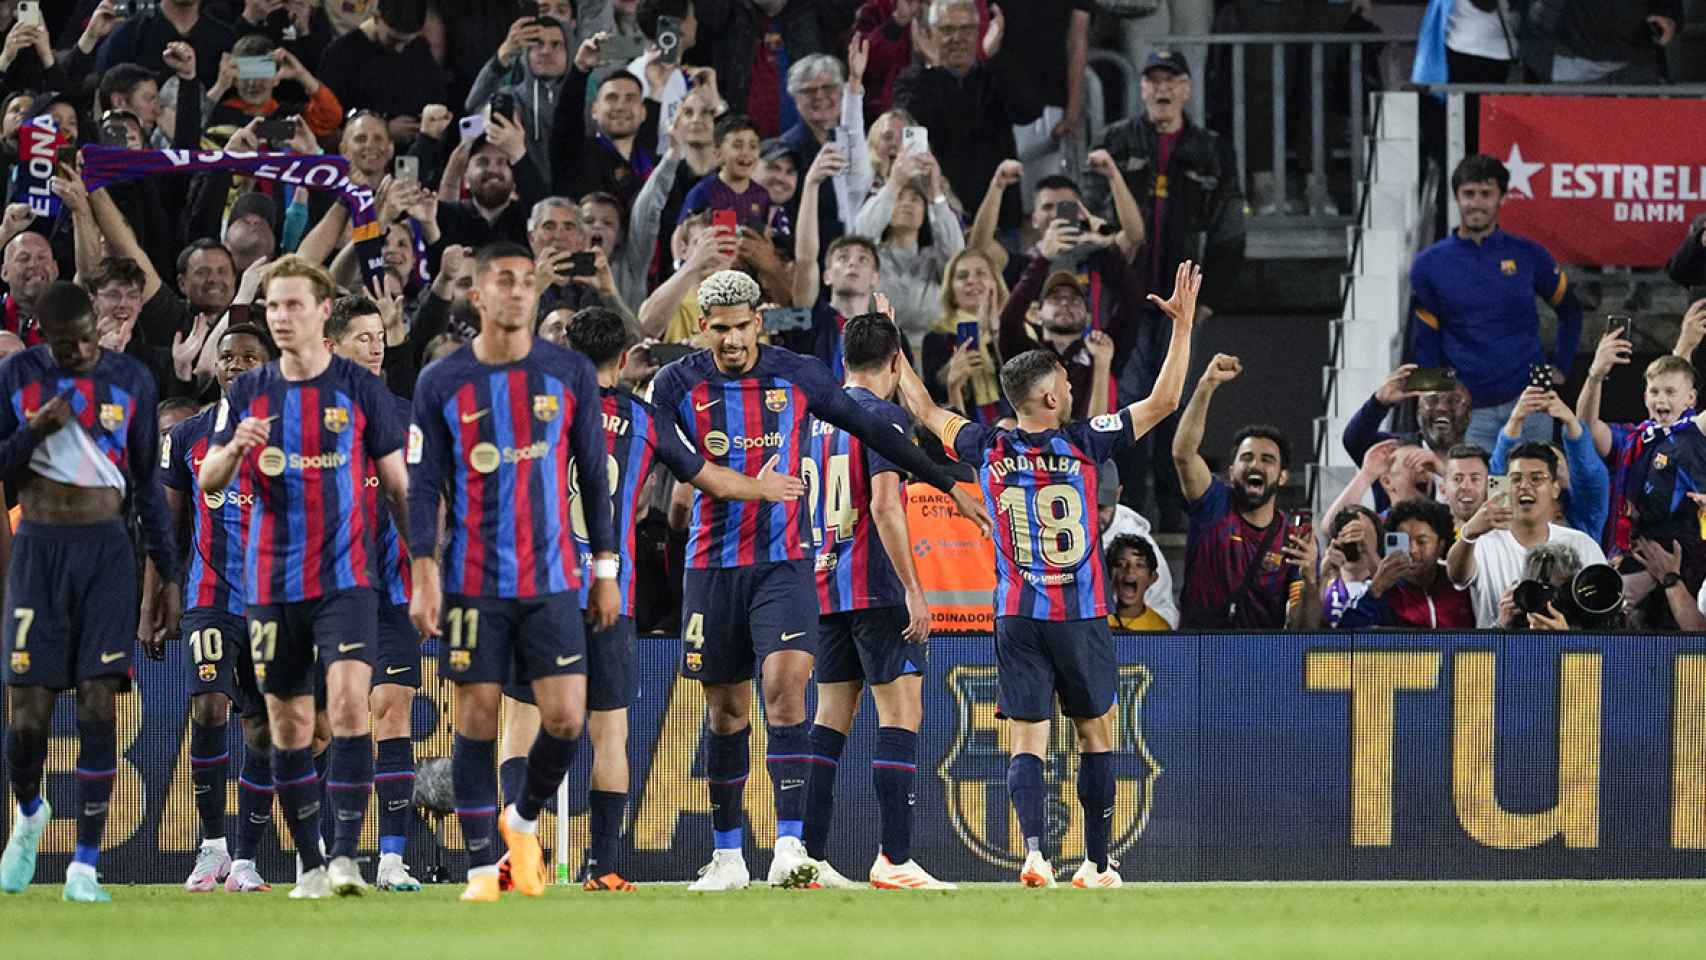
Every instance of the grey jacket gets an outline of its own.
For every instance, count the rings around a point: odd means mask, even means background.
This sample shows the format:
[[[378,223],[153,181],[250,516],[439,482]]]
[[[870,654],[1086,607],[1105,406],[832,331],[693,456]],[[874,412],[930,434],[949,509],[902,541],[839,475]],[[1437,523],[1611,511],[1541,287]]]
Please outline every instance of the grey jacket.
[[[532,74],[525,53],[517,57],[513,67],[504,68],[494,54],[482,68],[466,100],[465,109],[470,114],[482,111],[497,92],[507,92],[514,95],[522,112],[522,121],[526,129],[526,153],[548,184],[551,180],[550,144],[556,108],[567,74],[553,79],[539,78]]]

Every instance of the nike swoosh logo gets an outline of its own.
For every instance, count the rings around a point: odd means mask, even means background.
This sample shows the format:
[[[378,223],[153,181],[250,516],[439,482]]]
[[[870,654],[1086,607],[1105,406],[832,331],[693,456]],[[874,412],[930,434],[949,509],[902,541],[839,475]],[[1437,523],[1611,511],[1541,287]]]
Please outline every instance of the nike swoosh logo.
[[[783,633],[781,636],[781,641],[785,643],[805,636],[805,631],[790,633]]]
[[[339,653],[348,653],[362,648],[366,644],[358,642],[351,644],[339,644],[337,648]]]
[[[483,418],[489,414],[491,408],[484,408],[473,413],[465,413],[460,415],[460,423],[467,424],[475,422]]]
[[[709,409],[722,401],[718,399],[703,403],[695,403],[694,408],[696,412],[702,412]]]
[[[405,666],[406,667],[388,667],[386,670],[386,675],[392,676],[398,675],[409,672],[410,668]]]
[[[556,666],[569,666],[579,661],[583,658],[582,654],[569,657],[556,657]]]
[[[103,653],[100,658],[101,664],[109,664],[124,658],[128,654],[124,652],[115,652],[111,653]]]

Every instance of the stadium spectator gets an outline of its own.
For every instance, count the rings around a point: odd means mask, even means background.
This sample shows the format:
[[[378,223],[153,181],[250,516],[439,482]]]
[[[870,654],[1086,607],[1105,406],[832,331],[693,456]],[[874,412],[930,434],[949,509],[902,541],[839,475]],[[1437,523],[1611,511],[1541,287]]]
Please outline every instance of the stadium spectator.
[[[869,83],[865,109],[868,118],[879,124],[893,102],[893,89],[896,78],[913,60],[912,36],[914,25],[928,6],[929,0],[865,0],[858,12],[855,27],[857,33],[865,41],[868,51],[866,79]]]
[[[517,108],[519,121],[526,133],[527,154],[544,178],[549,178],[554,170],[551,155],[558,100],[565,85],[568,72],[568,46],[573,36],[571,27],[557,20],[542,16],[518,18],[492,58],[485,63],[466,99],[465,110],[471,114],[482,111],[497,93],[510,94]]]
[[[913,152],[896,159],[895,172],[863,205],[853,223],[852,233],[877,238],[883,279],[880,288],[893,306],[895,322],[917,354],[937,312],[943,272],[949,261],[965,247],[959,221],[945,196],[945,183],[935,159],[928,152]]]
[[[1559,475],[1560,493],[1558,520],[1598,540],[1603,537],[1610,506],[1611,480],[1605,464],[1595,447],[1593,436],[1556,392],[1532,387],[1526,389],[1501,432],[1490,457],[1488,468],[1492,475],[1504,475],[1510,451],[1519,443],[1524,419],[1536,412],[1546,412],[1564,427]]]
[[[1584,83],[1659,84],[1666,81],[1662,50],[1676,37],[1683,18],[1683,3],[1679,0],[1534,0],[1528,5],[1521,54],[1529,78],[1556,83]]]
[[[1132,534],[1123,534],[1115,537],[1106,548],[1106,568],[1112,587],[1112,601],[1108,618],[1110,628],[1117,632],[1148,632],[1169,631],[1173,628],[1157,610],[1147,605],[1147,597],[1156,580],[1155,572],[1159,564],[1159,554],[1150,542]]]
[[[225,124],[244,125],[253,116],[273,117],[281,109],[281,102],[276,95],[281,84],[287,81],[294,83],[307,97],[305,104],[297,108],[316,138],[330,137],[343,125],[343,106],[331,89],[321,82],[286,48],[278,47],[267,36],[252,34],[239,39],[231,51],[221,62],[217,80],[206,96],[217,105],[208,113],[208,124],[213,127]],[[239,76],[238,57],[266,57],[275,62],[277,72],[273,76],[244,79]]]
[[[427,0],[378,0],[374,15],[327,45],[319,67],[319,75],[346,108],[372,111],[384,119],[393,141],[410,142],[419,134],[421,114],[427,105],[447,102],[440,70],[422,34],[427,20]]]
[[[1667,263],[1666,273],[1674,282],[1692,288],[1706,286],[1706,213],[1695,216],[1684,239]]]
[[[1444,39],[1447,80],[1459,84],[1503,84],[1510,81],[1512,63],[1517,57],[1517,37],[1521,22],[1511,0],[1432,0],[1448,9]]]
[[[941,311],[921,347],[922,370],[933,401],[975,422],[993,425],[1012,416],[1012,408],[1001,393],[999,378],[999,317],[1010,293],[989,252],[982,248],[965,248],[947,263],[940,286]]]
[[[1441,485],[1441,491],[1454,523],[1459,528],[1470,519],[1488,497],[1488,478],[1491,473],[1491,460],[1488,451],[1470,444],[1456,444],[1447,451]]]
[[[1414,316],[1413,357],[1421,367],[1453,367],[1474,400],[1466,441],[1490,450],[1524,387],[1544,376],[1556,384],[1573,362],[1581,333],[1582,309],[1563,271],[1540,244],[1503,232],[1497,221],[1509,188],[1510,175],[1503,163],[1482,153],[1466,157],[1453,172],[1451,182],[1461,221],[1457,231],[1419,253],[1410,271]],[[1547,299],[1558,315],[1557,343],[1549,359],[1542,349],[1535,297]],[[1552,435],[1552,417],[1540,413],[1525,420],[1524,439],[1545,441]]]
[[[520,125],[498,114],[489,116],[485,133],[456,147],[444,173],[445,180],[455,184],[467,178],[468,200],[445,203],[446,185],[441,182],[438,221],[445,242],[476,248],[500,239],[523,244],[527,239],[527,220],[534,204],[546,196],[546,182],[526,159],[525,134]]]
[[[18,22],[8,11],[0,21],[0,32],[4,32],[4,43],[0,47],[0,85],[9,88],[39,89],[49,87],[68,87],[72,78],[60,63],[61,55],[53,51],[47,27]]]
[[[842,2],[829,4],[790,2],[783,0],[642,0],[635,12],[639,27],[648,38],[657,38],[656,20],[659,15],[672,15],[684,21],[684,35],[691,26],[693,44],[684,36],[684,45],[695,46],[692,62],[709,64],[725,84],[724,92],[731,109],[753,116],[766,136],[774,136],[786,126],[786,100],[782,83],[784,67],[829,50],[831,38],[842,33],[835,8],[846,4]]]
[[[810,326],[783,337],[789,348],[819,357],[838,379],[841,375],[841,331],[848,319],[869,311],[872,296],[882,281],[880,249],[872,239],[854,234],[841,235],[830,243],[821,261],[826,265],[820,270],[818,224],[815,207],[820,193],[816,188],[843,166],[839,149],[832,147],[821,150],[807,173],[796,233],[790,299],[794,308],[811,308]]]
[[[761,146],[758,179],[764,185],[773,208],[784,209],[793,206],[798,194],[799,178],[804,171],[799,161],[800,154],[796,149],[776,138],[764,142]]]
[[[133,64],[157,76],[167,75],[173,68],[163,58],[171,43],[186,42],[194,50],[197,78],[208,88],[215,82],[222,55],[231,49],[238,38],[231,28],[204,13],[202,0],[163,0],[156,7],[123,19],[100,44],[96,56],[94,73],[104,76],[118,64]]]
[[[1552,542],[1573,548],[1582,564],[1605,563],[1604,553],[1592,537],[1553,521],[1559,496],[1557,454],[1544,443],[1524,442],[1511,452],[1508,475],[1510,490],[1488,500],[1461,529],[1459,538],[1447,553],[1447,571],[1453,584],[1470,591],[1477,628],[1498,628],[1509,617],[1501,616],[1501,598],[1523,578],[1524,558],[1532,548]]]
[[[1331,512],[1321,570],[1319,577],[1322,587],[1318,600],[1322,606],[1322,622],[1324,627],[1337,628],[1346,610],[1367,591],[1381,557],[1383,526],[1380,519],[1372,510],[1360,505],[1350,505]]]
[[[187,393],[190,384],[179,381],[175,375],[172,353],[169,349],[148,344],[143,337],[135,335],[144,303],[148,277],[136,262],[126,257],[107,257],[100,262],[95,272],[80,278],[95,307],[96,332],[103,349],[127,354],[144,364],[153,376],[157,389],[162,396],[175,396]]]
[[[594,191],[608,192],[620,198],[627,209],[656,164],[656,154],[640,134],[649,114],[640,80],[630,73],[618,71],[604,75],[594,88],[590,114],[592,129],[588,129],[586,104],[590,73],[596,65],[598,37],[580,44],[556,102],[556,113],[551,129],[552,184],[556,193],[577,198]]]
[[[905,128],[918,125],[913,117],[904,110],[892,109],[883,113],[870,125],[865,138],[867,153],[872,167],[873,187],[878,187],[887,181],[892,164],[899,155]]]
[[[589,246],[587,233],[580,222],[580,208],[566,197],[549,197],[534,205],[528,221],[528,241],[535,261],[539,292],[538,315],[540,319],[555,310],[566,309],[572,312],[591,306],[607,307],[628,319],[632,316],[617,289],[609,258],[602,248]]]
[[[810,169],[824,146],[834,144],[847,165],[837,180],[823,180],[817,187],[818,234],[821,242],[829,245],[847,231],[870,189],[870,164],[858,134],[863,126],[863,75],[866,64],[866,51],[857,39],[848,49],[848,66],[828,54],[815,54],[790,66],[787,76],[787,91],[799,108],[799,121],[784,131],[777,141],[794,150],[802,167]],[[792,224],[799,224],[804,190],[800,190],[788,215]]]
[[[1366,629],[1378,627],[1409,627],[1432,630],[1470,629],[1476,625],[1469,594],[1452,584],[1441,563],[1454,538],[1452,516],[1446,507],[1431,500],[1413,499],[1396,504],[1385,520],[1387,529],[1408,537],[1408,550],[1390,550],[1381,558],[1365,591],[1343,613],[1336,625],[1342,629]]]
[[[1027,189],[1055,171],[1082,169],[1085,155],[1085,91],[1091,17],[1094,5],[1092,0],[1034,0],[991,7],[991,14],[1000,21],[1001,41],[1009,57],[1027,67],[1022,75],[1009,72],[1009,82],[1020,88],[1008,91],[1009,99],[1038,98],[1042,113],[1035,120],[1015,128],[1016,155],[1025,163]]]
[[[335,36],[324,7],[309,0],[203,0],[210,15],[228,24],[239,37],[254,34],[264,35],[275,45],[287,51],[301,64],[320,64],[326,48]],[[291,80],[283,83],[282,103],[302,103],[312,95],[304,86]]]
[[[702,315],[696,297],[698,285],[713,273],[730,268],[736,258],[739,240],[736,234],[724,228],[712,227],[708,216],[688,218],[673,234],[672,251],[679,264],[670,277],[658,285],[640,306],[638,315],[643,335],[672,343],[690,342],[697,336],[699,319]]]
[[[979,42],[979,13],[974,0],[931,0],[927,17],[933,51],[927,62],[910,67],[895,80],[895,106],[905,110],[929,131],[930,144],[953,191],[963,197],[976,196],[1003,160],[1018,154],[1012,127],[1033,122],[1042,109],[1033,96],[1024,95],[1025,88],[1010,82],[1009,72],[1021,69],[1003,47],[999,18]],[[1018,228],[1022,214],[1017,196],[1007,195],[1002,200],[997,223],[1002,231]]]
[[[1342,437],[1343,447],[1353,460],[1361,460],[1367,450],[1374,444],[1397,435],[1380,428],[1387,415],[1409,399],[1416,399],[1416,416],[1420,445],[1440,456],[1463,441],[1470,422],[1472,402],[1468,389],[1459,382],[1451,389],[1422,391],[1408,389],[1408,379],[1419,368],[1414,364],[1404,364],[1394,370],[1347,422]]]
[[[750,118],[742,114],[728,113],[719,118],[714,125],[713,140],[717,161],[716,171],[705,176],[689,190],[681,205],[678,221],[706,209],[733,212],[740,227],[767,235],[771,224],[770,191],[754,179],[759,163],[760,137]]]
[[[13,233],[4,246],[4,258],[0,262],[0,279],[6,284],[7,292],[0,308],[3,312],[4,329],[16,334],[31,346],[42,341],[36,318],[37,299],[60,275],[59,267],[48,241],[41,233],[27,229],[28,207],[14,204],[7,211],[8,229]],[[21,207],[24,225],[18,225],[19,217],[13,210]]]
[[[1208,364],[1183,414],[1171,448],[1191,517],[1182,598],[1183,628],[1318,629],[1323,609],[1318,601],[1317,547],[1312,536],[1297,536],[1290,528],[1290,518],[1274,503],[1280,488],[1289,481],[1291,443],[1276,427],[1248,425],[1237,432],[1224,479],[1213,475],[1199,451],[1213,393],[1242,373],[1238,358],[1219,353]]]
[[[1149,554],[1145,567],[1147,584],[1127,583],[1127,587],[1143,586],[1138,595],[1145,610],[1129,610],[1133,615],[1144,616],[1146,611],[1156,614],[1163,625],[1153,628],[1171,630],[1178,628],[1180,616],[1169,565],[1159,545],[1153,538],[1148,521],[1120,501],[1120,479],[1116,464],[1111,460],[1102,464],[1099,470],[1097,495],[1101,544],[1109,559],[1107,566],[1111,581],[1112,598],[1119,608],[1129,608],[1131,598],[1122,591],[1121,577],[1123,572],[1114,561],[1115,550],[1121,540],[1135,540],[1147,547]],[[1114,630],[1122,629],[1119,622],[1110,620]]]

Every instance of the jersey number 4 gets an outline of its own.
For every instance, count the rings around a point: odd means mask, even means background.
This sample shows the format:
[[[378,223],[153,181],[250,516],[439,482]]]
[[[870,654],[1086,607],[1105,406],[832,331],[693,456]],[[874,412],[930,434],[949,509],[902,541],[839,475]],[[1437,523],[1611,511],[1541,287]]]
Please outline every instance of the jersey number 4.
[[[819,465],[812,457],[801,460],[801,480],[806,485],[810,525],[817,545],[824,544],[826,533],[834,538],[835,542],[846,542],[853,538],[858,519],[858,512],[853,502],[850,459],[850,454],[836,454],[829,457],[821,478]]]
[[[1037,489],[1034,495],[1026,488],[1014,486],[1005,488],[999,495],[997,505],[1000,512],[1007,515],[1013,535],[1013,559],[1020,567],[1033,565],[1039,550],[1045,563],[1055,567],[1075,567],[1084,560],[1087,550],[1088,528],[1085,522],[1084,500],[1078,490],[1069,484],[1050,484]]]

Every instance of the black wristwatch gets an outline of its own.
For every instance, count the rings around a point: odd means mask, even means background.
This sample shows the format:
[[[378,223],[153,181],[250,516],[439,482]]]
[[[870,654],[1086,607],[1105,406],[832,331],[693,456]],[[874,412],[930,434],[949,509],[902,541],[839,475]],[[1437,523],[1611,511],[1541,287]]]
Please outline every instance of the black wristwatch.
[[[1679,572],[1670,572],[1661,577],[1659,583],[1661,589],[1667,590],[1681,583],[1683,579]]]

